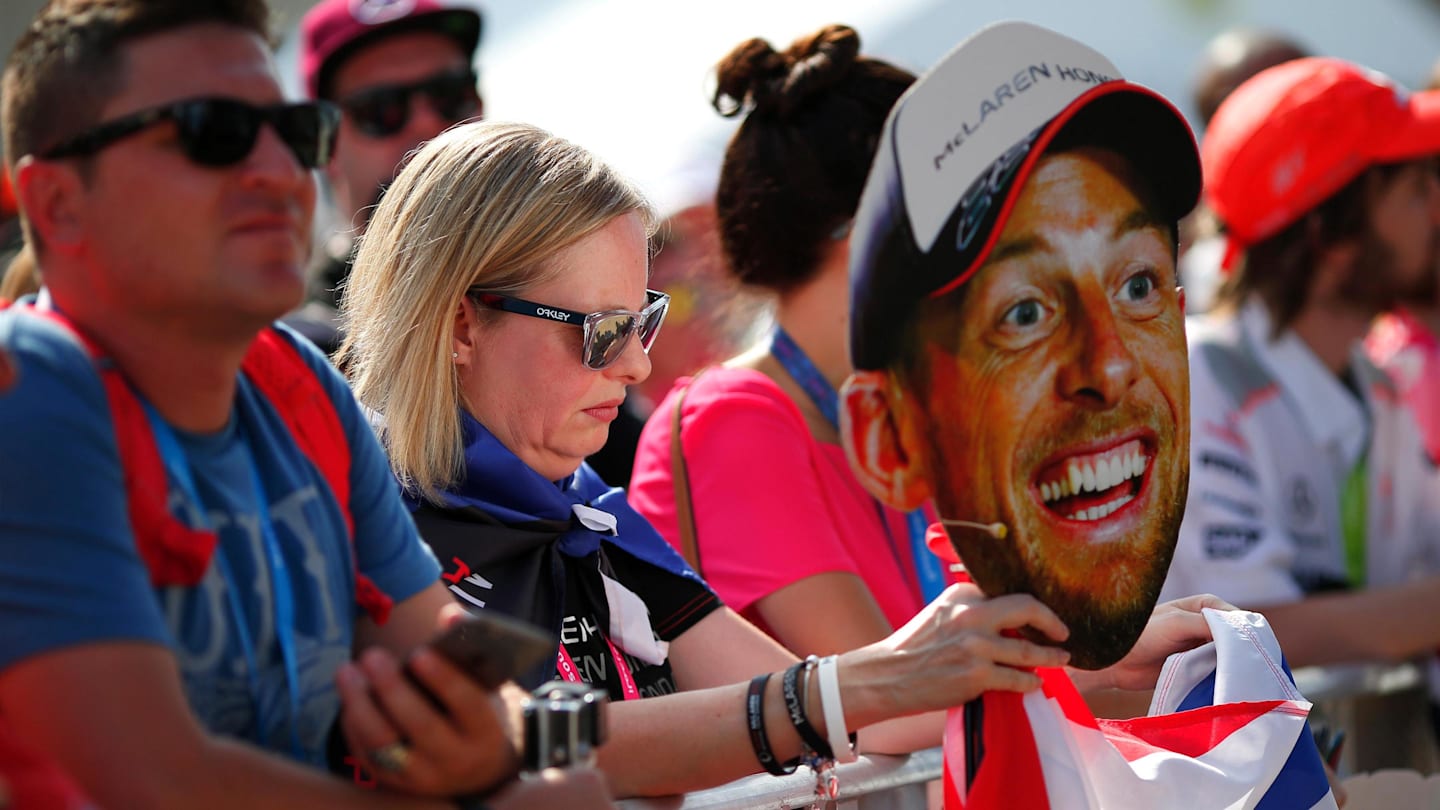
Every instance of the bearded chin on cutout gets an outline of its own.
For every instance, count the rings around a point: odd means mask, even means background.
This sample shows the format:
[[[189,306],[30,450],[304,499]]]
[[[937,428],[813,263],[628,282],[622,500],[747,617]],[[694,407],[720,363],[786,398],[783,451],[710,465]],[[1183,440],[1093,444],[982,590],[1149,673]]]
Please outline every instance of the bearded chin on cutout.
[[[1052,609],[1067,626],[1071,634],[1061,646],[1071,654],[1071,667],[1095,671],[1115,664],[1132,649],[1152,614],[1173,553],[1184,503],[1183,488],[1180,497],[1166,507],[1157,507],[1152,536],[1159,542],[1138,544],[1131,554],[1120,554],[1094,568],[1091,588],[1067,587],[1067,575],[1053,569],[1038,548],[1018,531],[1012,531],[1002,540],[972,529],[948,527],[952,543],[972,579],[988,596],[1027,592]],[[1056,643],[1026,628],[1023,635],[1037,643],[1051,645]]]
[[[950,520],[945,527],[956,552],[974,583],[990,596],[1018,593],[1030,594],[1052,609],[1067,626],[1071,634],[1061,646],[1072,654],[1070,665],[1079,669],[1098,670],[1118,662],[1132,649],[1152,614],[1171,561],[1183,512],[1188,481],[1188,454],[1180,454],[1168,464],[1150,463],[1147,471],[1131,480],[1141,503],[1122,533],[1104,542],[1078,540],[1052,515],[1034,513],[1024,508],[1004,511],[1005,537],[997,538],[993,533]],[[950,482],[936,480],[937,506],[941,516],[965,514],[970,504],[947,496],[958,491]],[[1036,643],[1055,644],[1039,634],[1026,631],[1025,636]]]
[[[1052,609],[1071,631],[1063,646],[1071,655],[1071,667],[1094,670],[1115,664],[1132,649],[1152,614],[1173,555],[1186,500],[1189,475],[1188,379],[1179,379],[1173,403],[1159,405],[1141,398],[1105,413],[1073,415],[1045,426],[1016,422],[1017,442],[995,441],[995,425],[968,419],[958,410],[908,390],[885,372],[859,371],[844,385],[841,433],[858,478],[875,497],[897,509],[910,510],[932,500],[948,535],[950,548],[935,548],[940,556],[962,561],[971,580],[989,596],[1028,593]],[[1091,482],[1072,483],[1076,468],[1094,473],[1103,462],[1106,472]],[[1054,644],[1038,634],[1025,634],[1035,643]]]

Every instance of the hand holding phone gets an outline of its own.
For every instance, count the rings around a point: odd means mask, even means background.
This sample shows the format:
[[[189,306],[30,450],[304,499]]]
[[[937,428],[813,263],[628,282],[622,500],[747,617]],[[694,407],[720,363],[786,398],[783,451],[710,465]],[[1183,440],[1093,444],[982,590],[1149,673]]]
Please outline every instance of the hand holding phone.
[[[428,642],[427,646],[460,668],[486,688],[491,690],[527,671],[546,658],[556,656],[559,641],[550,634],[532,625],[494,611],[481,611],[456,622]]]

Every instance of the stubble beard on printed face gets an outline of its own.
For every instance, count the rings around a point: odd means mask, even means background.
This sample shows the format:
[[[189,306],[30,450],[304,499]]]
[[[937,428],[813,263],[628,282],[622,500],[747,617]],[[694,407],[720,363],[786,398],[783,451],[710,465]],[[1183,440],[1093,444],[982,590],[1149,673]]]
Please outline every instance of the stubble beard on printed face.
[[[1097,576],[1102,587],[1081,590],[1062,586],[1033,546],[1026,549],[1028,580],[1020,586],[1050,607],[1069,628],[1070,634],[1063,647],[1072,654],[1070,666],[1088,670],[1100,669],[1116,663],[1132,649],[1152,614],[1171,561],[1183,511],[1184,497],[1180,495],[1167,504],[1157,504],[1155,509],[1163,512],[1145,525],[1145,540],[1128,546],[1127,552],[1114,561],[1109,572]]]
[[[1170,565],[1183,512],[1188,482],[1188,455],[1177,459],[1178,473],[1160,472],[1174,480],[1150,482],[1159,489],[1138,537],[1121,545],[1107,544],[1086,555],[1065,555],[1073,570],[1058,573],[1044,554],[1046,548],[1074,547],[1075,539],[1054,536],[1054,526],[1012,514],[1003,516],[1010,532],[1003,540],[962,528],[948,529],[953,543],[973,581],[989,596],[1028,593],[1052,609],[1071,632],[1061,647],[1071,653],[1070,666],[1090,671],[1115,664],[1132,649],[1151,616]],[[1035,643],[1054,645],[1052,640],[1026,629],[1021,632]],[[961,517],[942,504],[940,513],[946,517]],[[1177,452],[1172,438],[1169,453]]]

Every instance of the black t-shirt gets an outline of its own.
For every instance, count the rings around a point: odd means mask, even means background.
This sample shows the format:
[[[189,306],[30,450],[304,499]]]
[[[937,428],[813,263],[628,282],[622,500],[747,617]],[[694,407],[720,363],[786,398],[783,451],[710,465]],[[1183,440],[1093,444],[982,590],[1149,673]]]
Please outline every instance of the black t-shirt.
[[[623,700],[621,677],[616,671],[617,663],[605,640],[608,635],[608,615],[597,557],[567,558],[565,607],[559,635],[582,680],[596,686],[605,686],[612,700]],[[649,609],[652,628],[662,641],[672,641],[721,604],[713,592],[643,561],[614,546],[602,549],[612,577],[637,594]],[[652,665],[624,653],[616,646],[634,679],[637,690],[643,698],[678,692],[668,660],[659,665]]]
[[[452,509],[425,505],[415,513],[416,524],[442,565],[442,577],[459,602],[469,608],[496,609],[551,631],[563,643],[582,680],[606,689],[613,701],[623,699],[622,680],[605,639],[608,635],[609,612],[601,572],[602,568],[645,602],[654,634],[663,641],[674,640],[722,604],[711,590],[697,581],[669,572],[627,553],[618,543],[603,542],[599,551],[577,558],[559,553],[557,539],[570,528],[569,522],[537,520],[523,526],[506,526],[475,507]],[[653,666],[622,653],[642,697],[677,691],[668,661]],[[557,656],[516,680],[528,689],[558,678]]]

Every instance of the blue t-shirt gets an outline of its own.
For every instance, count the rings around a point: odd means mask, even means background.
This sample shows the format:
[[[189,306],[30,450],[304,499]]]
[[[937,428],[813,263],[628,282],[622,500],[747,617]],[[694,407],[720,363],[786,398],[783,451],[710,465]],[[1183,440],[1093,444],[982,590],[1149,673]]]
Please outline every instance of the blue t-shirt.
[[[440,567],[417,536],[379,446],[343,379],[309,343],[288,333],[329,394],[351,447],[351,505],[355,529],[353,553],[342,510],[271,404],[242,377],[230,423],[216,435],[175,433],[187,458],[200,505],[171,477],[172,512],[194,527],[209,525],[220,536],[217,554],[197,587],[154,587],[134,544],[114,428],[101,382],[82,346],[59,326],[32,314],[11,310],[0,314],[0,344],[18,361],[18,387],[0,398],[0,670],[30,656],[71,645],[119,640],[155,642],[174,651],[192,711],[215,734],[247,739],[280,753],[291,753],[291,697],[276,631],[275,590],[255,494],[257,475],[267,493],[269,517],[294,599],[294,643],[300,716],[295,724],[303,760],[323,762],[326,739],[340,705],[333,674],[351,656],[354,622],[361,614],[355,600],[356,567],[399,603],[437,581]],[[228,592],[234,583],[259,672],[251,674]]]

